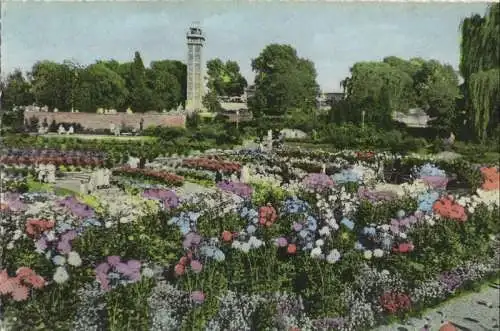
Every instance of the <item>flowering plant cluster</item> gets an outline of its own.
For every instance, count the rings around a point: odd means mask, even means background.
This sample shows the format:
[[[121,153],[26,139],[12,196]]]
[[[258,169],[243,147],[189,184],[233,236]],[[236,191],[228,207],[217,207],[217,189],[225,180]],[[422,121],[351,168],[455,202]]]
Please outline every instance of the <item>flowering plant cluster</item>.
[[[463,222],[466,221],[468,217],[465,211],[465,208],[459,204],[454,202],[452,197],[443,197],[434,203],[433,210],[441,216]]]
[[[207,170],[224,172],[226,173],[239,172],[241,168],[240,164],[235,162],[225,161],[215,159],[203,158],[191,158],[182,160],[182,165],[189,168],[203,169]]]
[[[122,261],[119,256],[108,256],[106,261],[99,264],[95,269],[96,278],[104,291],[108,291],[119,284],[122,285],[134,283],[141,279],[141,262],[136,260]]]
[[[23,150],[19,149],[5,149],[0,154],[0,163],[8,165],[23,165],[46,164],[53,164],[57,166],[66,165],[85,166],[83,167],[92,166],[102,166],[106,157],[103,153],[99,153],[76,151],[69,151],[26,149]]]
[[[157,171],[148,169],[143,169],[127,167],[121,167],[113,170],[113,174],[120,175],[126,175],[134,177],[138,177],[146,179],[152,179],[157,180],[164,183],[168,185],[176,186],[180,186],[184,183],[184,178],[175,174],[170,173],[161,171]]]
[[[2,197],[9,222],[2,221],[0,250],[10,244],[0,276],[0,292],[5,298],[5,316],[16,329],[36,328],[43,323],[46,329],[93,330],[113,329],[166,330],[198,329],[211,330],[361,330],[420,309],[456,293],[473,281],[480,280],[497,270],[499,254],[497,215],[499,205],[489,195],[499,190],[471,189],[469,195],[446,190],[446,186],[424,181],[426,176],[452,178],[453,172],[434,165],[419,164],[408,184],[384,183],[376,170],[380,160],[392,160],[390,156],[376,154],[362,160],[354,152],[334,155],[307,155],[310,166],[330,161],[329,174],[296,171],[304,180],[292,190],[267,184],[220,183],[219,189],[209,189],[204,193],[187,193],[165,185],[144,184],[132,192],[105,190],[90,197],[57,197],[52,195],[6,194]],[[258,162],[270,162],[266,169],[271,170],[279,157],[257,154]],[[33,272],[11,276],[6,272],[29,266]],[[51,300],[64,309],[59,314],[50,309]],[[123,168],[139,174],[153,171]],[[26,306],[11,301],[26,299]],[[462,225],[444,219],[456,219],[466,224]],[[248,157],[234,152],[231,157]]]
[[[217,187],[222,190],[225,191],[233,193],[243,198],[248,199],[252,196],[253,191],[252,187],[247,184],[238,182],[227,181],[224,181],[217,183]]]
[[[9,276],[6,270],[0,271],[0,295],[5,296],[11,296],[13,300],[18,301],[23,301],[28,299],[29,295],[30,288],[41,289],[45,286],[45,282],[44,278],[37,274],[29,268],[25,267],[21,267],[16,271],[16,275],[12,277]]]

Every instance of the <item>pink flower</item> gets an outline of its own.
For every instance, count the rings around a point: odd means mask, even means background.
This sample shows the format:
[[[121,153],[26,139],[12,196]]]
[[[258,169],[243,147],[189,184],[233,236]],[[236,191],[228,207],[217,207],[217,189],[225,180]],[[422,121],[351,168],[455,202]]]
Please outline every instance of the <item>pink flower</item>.
[[[190,266],[193,271],[193,272],[197,273],[201,272],[202,268],[203,268],[202,264],[198,261],[197,260],[193,260],[192,262],[191,260]]]
[[[190,296],[192,301],[193,301],[200,304],[204,302],[205,298],[205,296],[203,292],[201,291],[193,291]]]
[[[95,269],[96,274],[101,274],[105,275],[110,269],[110,265],[108,263],[102,262],[104,263],[99,264]]]
[[[137,260],[129,260],[127,263],[128,266],[131,270],[136,271],[140,271],[141,267],[141,262]]]

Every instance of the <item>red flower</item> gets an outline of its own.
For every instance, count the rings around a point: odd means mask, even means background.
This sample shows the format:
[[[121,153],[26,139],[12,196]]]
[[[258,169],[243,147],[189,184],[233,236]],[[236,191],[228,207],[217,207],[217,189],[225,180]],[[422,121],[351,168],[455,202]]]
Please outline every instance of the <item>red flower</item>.
[[[269,204],[266,206],[260,207],[259,212],[259,223],[268,227],[270,226],[276,221],[277,217],[277,213],[275,209],[270,205]]]
[[[222,236],[223,240],[226,242],[227,242],[231,241],[233,237],[232,233],[226,230],[227,231],[223,231]]]
[[[297,248],[295,244],[289,244],[287,247],[287,253],[290,254],[295,254],[297,249]]]

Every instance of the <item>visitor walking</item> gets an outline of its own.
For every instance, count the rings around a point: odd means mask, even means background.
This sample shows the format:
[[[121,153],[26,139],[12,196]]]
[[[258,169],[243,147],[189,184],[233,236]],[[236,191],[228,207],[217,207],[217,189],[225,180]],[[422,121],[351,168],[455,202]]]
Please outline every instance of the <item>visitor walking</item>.
[[[215,182],[218,183],[222,181],[222,175],[220,171],[218,170],[217,169],[215,176]]]

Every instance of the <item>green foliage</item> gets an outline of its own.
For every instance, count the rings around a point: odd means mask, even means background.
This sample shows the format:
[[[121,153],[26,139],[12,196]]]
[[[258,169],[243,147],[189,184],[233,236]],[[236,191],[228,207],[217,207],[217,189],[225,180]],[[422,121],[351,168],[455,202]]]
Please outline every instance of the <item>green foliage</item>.
[[[462,36],[460,70],[465,81],[465,104],[476,138],[482,141],[495,129],[499,119],[500,105],[499,90],[500,48],[500,4],[496,3],[490,5],[484,17],[476,14],[463,20],[461,27]]]
[[[2,107],[5,109],[11,109],[15,106],[22,106],[32,104],[35,100],[33,95],[30,90],[31,86],[27,78],[23,74],[20,70],[16,70],[7,76],[6,80],[1,88],[2,88]]]
[[[333,107],[330,119],[338,123],[349,121],[356,123],[360,123],[362,119],[362,112],[365,112],[365,123],[389,128],[392,124],[392,115],[396,112],[406,113],[410,108],[420,107],[424,109],[430,117],[435,119],[432,125],[449,130],[456,126],[456,101],[460,94],[458,86],[458,77],[450,65],[440,63],[434,60],[426,61],[420,58],[414,58],[407,61],[396,57],[387,57],[381,62],[358,62],[351,69],[351,77],[346,78],[342,83],[346,91],[347,97],[345,101]]]
[[[208,81],[207,85],[210,91],[219,96],[226,96],[230,97],[235,96],[239,96],[243,94],[244,90],[247,86],[247,82],[240,72],[240,68],[237,62],[233,61],[228,61],[224,63],[218,58],[208,60],[206,65],[207,69]]]
[[[149,69],[145,67],[140,54],[136,51],[133,62],[120,63],[114,60],[101,61],[85,66],[67,61],[60,63],[49,61],[41,61],[36,63],[26,77],[19,71],[13,71],[2,84],[4,92],[3,103],[4,109],[11,110],[15,105],[26,106],[35,103],[41,106],[46,105],[51,109],[56,108],[61,111],[68,111],[74,108],[84,112],[94,112],[99,108],[123,110],[131,107],[133,111],[143,112],[153,110],[157,111],[174,109],[185,103],[186,93],[186,65],[179,61],[170,60],[152,61]]]
[[[319,88],[316,82],[316,71],[313,63],[309,60],[298,57],[295,49],[291,45],[270,44],[264,49],[256,59],[252,60],[252,69],[256,73],[255,82],[255,94],[249,101],[249,105],[255,117],[263,114],[272,115],[283,115],[292,109],[300,109],[307,111],[314,109],[316,105],[316,98],[319,93]]]

